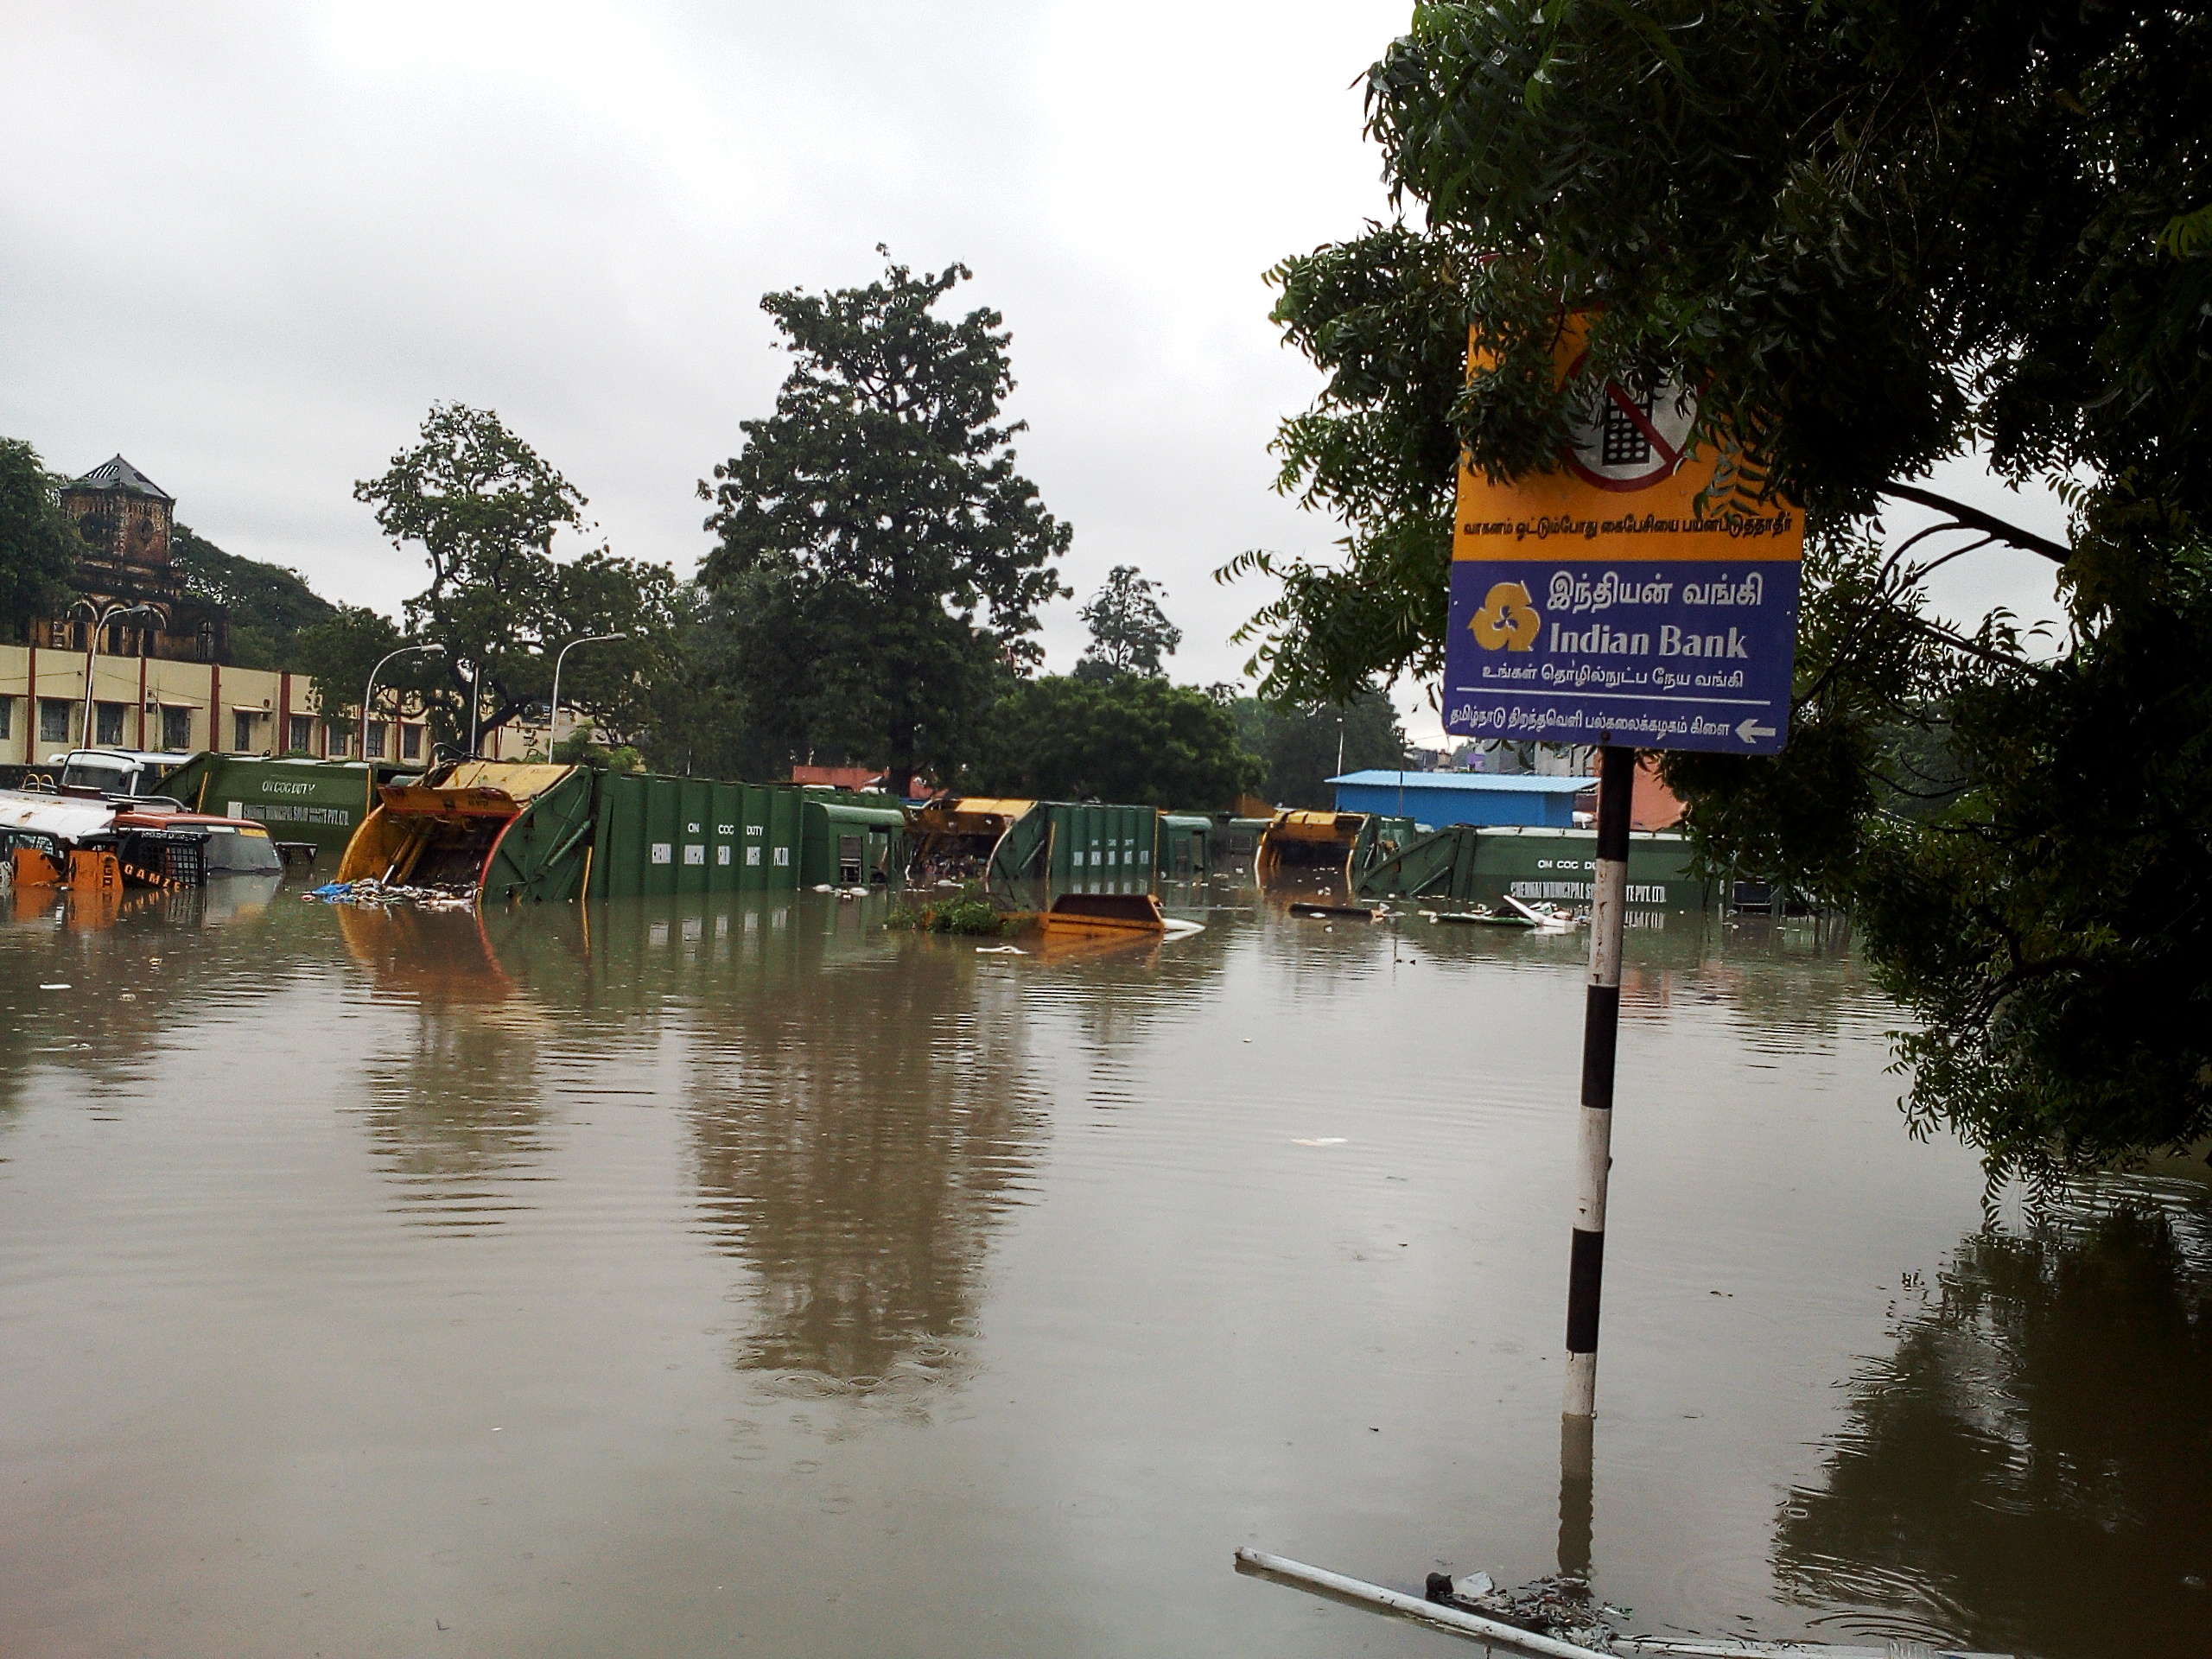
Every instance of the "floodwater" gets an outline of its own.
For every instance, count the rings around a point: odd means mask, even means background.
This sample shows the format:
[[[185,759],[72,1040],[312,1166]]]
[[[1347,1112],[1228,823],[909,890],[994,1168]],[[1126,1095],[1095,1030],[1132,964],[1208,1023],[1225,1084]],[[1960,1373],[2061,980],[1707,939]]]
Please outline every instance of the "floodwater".
[[[1453,1641],[1233,1573],[1244,1543],[1405,1587],[1439,1566],[1518,1581],[1556,1567],[1560,1350],[1581,995],[1580,940],[1294,919],[1222,889],[1201,935],[1135,952],[1017,956],[882,931],[878,906],[809,894],[423,916],[333,910],[242,879],[113,916],[16,894],[0,968],[0,1655],[1419,1655],[1460,1651]],[[2199,1654],[2212,1604],[2212,1192],[2194,1167],[2112,1181],[2048,1217],[1984,1216],[1974,1158],[1904,1134],[1884,1033],[1896,1020],[1846,951],[1802,929],[1674,918],[1631,935],[1609,1239],[1592,1549],[1597,1589],[1645,1631],[1936,1638],[2037,1656]]]

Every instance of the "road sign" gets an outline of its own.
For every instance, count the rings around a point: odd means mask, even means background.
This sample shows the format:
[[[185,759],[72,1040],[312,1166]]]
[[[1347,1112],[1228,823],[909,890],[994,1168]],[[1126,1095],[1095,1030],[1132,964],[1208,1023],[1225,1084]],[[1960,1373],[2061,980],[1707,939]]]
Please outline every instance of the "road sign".
[[[1644,393],[1608,383],[1573,439],[1558,471],[1497,485],[1462,466],[1454,537],[1444,705],[1448,732],[1478,738],[1770,754],[1787,742],[1802,542],[1802,517],[1783,503],[1745,511],[1713,488],[1719,459],[1709,440],[1701,455],[1686,449],[1696,414],[1694,393],[1673,384]],[[1582,365],[1579,319],[1563,339],[1559,360],[1570,377]]]

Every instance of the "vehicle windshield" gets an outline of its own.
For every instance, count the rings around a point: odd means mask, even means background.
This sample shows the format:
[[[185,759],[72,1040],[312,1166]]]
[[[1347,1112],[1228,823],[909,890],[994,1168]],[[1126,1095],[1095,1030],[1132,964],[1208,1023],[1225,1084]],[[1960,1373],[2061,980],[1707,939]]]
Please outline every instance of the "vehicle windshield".
[[[137,775],[137,769],[120,763],[77,760],[66,765],[60,781],[63,787],[84,787],[95,788],[105,793],[130,792]]]
[[[220,826],[212,827],[206,849],[206,869],[209,874],[281,871],[281,859],[271,840],[264,832]]]

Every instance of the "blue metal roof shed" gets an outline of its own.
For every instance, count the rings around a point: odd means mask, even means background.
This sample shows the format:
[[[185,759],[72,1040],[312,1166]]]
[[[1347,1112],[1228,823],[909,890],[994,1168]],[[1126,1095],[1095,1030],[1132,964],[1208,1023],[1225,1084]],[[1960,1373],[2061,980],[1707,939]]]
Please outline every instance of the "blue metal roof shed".
[[[1374,769],[1344,774],[1327,780],[1335,786],[1337,810],[1411,817],[1421,824],[1440,829],[1451,824],[1517,825],[1573,828],[1575,796],[1594,789],[1596,779],[1588,778]]]

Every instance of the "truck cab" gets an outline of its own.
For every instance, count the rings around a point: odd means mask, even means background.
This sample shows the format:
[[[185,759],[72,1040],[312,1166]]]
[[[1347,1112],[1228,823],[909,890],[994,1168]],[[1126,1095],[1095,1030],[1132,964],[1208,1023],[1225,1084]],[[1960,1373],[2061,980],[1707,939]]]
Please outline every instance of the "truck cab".
[[[49,755],[48,765],[62,791],[104,796],[143,796],[153,793],[156,782],[192,757],[188,754],[134,751],[118,748],[79,748]]]

